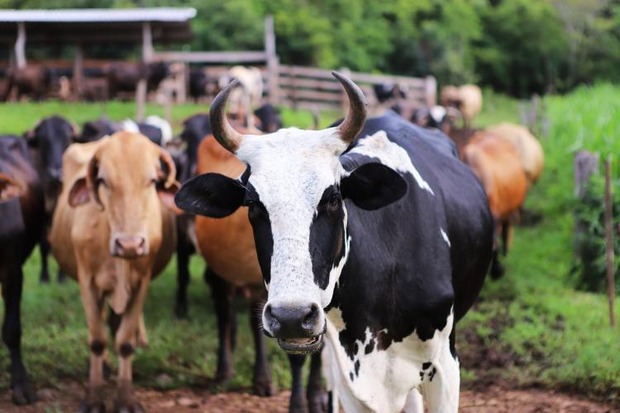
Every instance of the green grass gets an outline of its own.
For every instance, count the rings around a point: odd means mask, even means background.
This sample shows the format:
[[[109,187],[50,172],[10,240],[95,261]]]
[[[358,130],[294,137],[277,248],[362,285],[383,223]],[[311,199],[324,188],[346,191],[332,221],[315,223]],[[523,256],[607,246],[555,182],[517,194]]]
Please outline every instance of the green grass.
[[[479,364],[463,365],[463,383],[473,385],[491,373],[519,386],[540,385],[556,389],[567,389],[620,403],[620,359],[617,355],[620,329],[611,329],[608,324],[606,296],[573,291],[570,270],[573,264],[573,216],[572,156],[576,149],[585,148],[613,154],[617,170],[620,149],[620,87],[600,85],[581,89],[568,96],[549,97],[544,100],[550,122],[549,135],[542,140],[546,155],[545,172],[527,198],[526,209],[542,214],[543,218],[539,225],[517,228],[513,245],[506,259],[507,273],[501,280],[486,282],[480,301],[459,326],[457,342],[465,361],[474,358]],[[172,316],[176,285],[174,263],[152,284],[144,310],[151,346],[139,351],[134,361],[137,384],[153,387],[203,386],[214,374],[217,342],[214,316],[208,289],[202,279],[204,264],[197,256],[192,261],[192,281],[189,291],[191,321],[178,321]],[[24,333],[24,358],[37,387],[50,386],[66,378],[86,379],[86,328],[77,283],[42,285],[38,283],[38,255],[34,254],[25,268],[26,281],[22,306]],[[77,123],[96,118],[102,113],[102,105],[47,103],[10,104],[0,105],[0,133],[23,133],[44,116],[59,112]],[[228,388],[247,388],[251,385],[253,350],[245,302],[238,300],[239,341],[235,359],[237,373]],[[519,102],[486,91],[484,112],[477,121],[480,125],[519,120]],[[272,340],[267,340],[274,381],[280,388],[289,386],[288,362]],[[488,353],[479,354],[481,347],[469,345],[467,338],[476,338],[485,348],[508,354],[510,359],[487,369]],[[113,102],[105,106],[105,112],[113,120],[134,116],[134,104]],[[177,133],[184,118],[206,108],[199,105],[180,105],[173,108],[173,125]],[[311,113],[283,110],[285,125],[312,126]],[[0,345],[0,386],[8,387],[8,354]],[[339,116],[334,113],[323,116],[319,127],[324,127]],[[148,106],[147,114],[162,114],[160,107]],[[156,379],[163,373],[172,379],[168,384]],[[615,309],[620,319],[620,303]]]
[[[593,88],[582,88],[568,96],[554,96],[545,99],[550,125],[549,136],[542,141],[546,156],[545,170],[541,179],[531,191],[526,202],[526,209],[542,214],[544,220],[537,226],[517,228],[513,245],[506,258],[507,272],[504,278],[494,282],[489,280],[485,285],[480,303],[464,320],[460,329],[472,329],[490,346],[510,353],[515,362],[505,365],[499,375],[521,385],[542,385],[552,388],[576,391],[620,404],[620,358],[616,355],[620,340],[620,329],[609,327],[607,299],[605,295],[577,292],[572,287],[571,268],[574,262],[573,253],[573,177],[572,162],[574,151],[581,148],[615,156],[616,166],[620,144],[620,88],[609,85],[600,85]],[[615,312],[620,316],[620,303],[616,300]],[[467,351],[467,343],[462,343],[463,351]],[[496,327],[498,317],[500,328]]]

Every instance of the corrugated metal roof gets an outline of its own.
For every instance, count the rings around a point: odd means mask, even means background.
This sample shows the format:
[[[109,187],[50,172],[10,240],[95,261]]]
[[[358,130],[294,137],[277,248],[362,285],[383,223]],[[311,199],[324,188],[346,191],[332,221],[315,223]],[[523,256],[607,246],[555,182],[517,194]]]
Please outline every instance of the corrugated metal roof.
[[[0,10],[0,22],[21,22],[54,23],[113,22],[147,22],[151,21],[158,22],[184,22],[196,16],[196,9],[192,8],[141,8],[139,9],[65,9],[43,10]]]

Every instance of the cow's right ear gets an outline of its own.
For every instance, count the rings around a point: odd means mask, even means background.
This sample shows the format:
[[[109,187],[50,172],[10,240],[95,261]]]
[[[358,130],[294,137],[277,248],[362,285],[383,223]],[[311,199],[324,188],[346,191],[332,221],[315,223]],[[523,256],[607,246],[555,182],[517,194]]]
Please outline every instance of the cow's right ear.
[[[216,218],[222,218],[228,216],[233,213],[243,204],[245,197],[246,189],[239,181],[220,174],[212,173],[197,176],[186,182],[176,194],[175,199],[176,205],[181,209],[189,213]]]
[[[75,207],[86,203],[90,201],[90,191],[88,187],[86,178],[82,177],[77,180],[73,185],[69,193],[68,198],[69,205],[72,207]]]

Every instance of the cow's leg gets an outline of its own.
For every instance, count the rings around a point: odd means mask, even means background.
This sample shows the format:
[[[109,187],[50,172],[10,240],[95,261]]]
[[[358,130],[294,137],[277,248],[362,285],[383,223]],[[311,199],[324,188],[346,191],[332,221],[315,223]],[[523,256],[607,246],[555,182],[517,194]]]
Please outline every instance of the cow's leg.
[[[439,357],[429,367],[422,371],[424,375],[422,382],[421,388],[427,408],[429,413],[457,413],[459,404],[459,391],[460,385],[459,362],[457,357],[451,353],[449,340],[445,339],[441,346]]]
[[[10,368],[12,395],[13,404],[22,405],[29,404],[35,401],[35,396],[30,386],[27,373],[21,357],[21,328],[20,309],[23,281],[23,274],[21,266],[17,265],[5,276],[6,280],[2,285],[2,294],[5,308],[4,321],[2,329],[2,334],[3,340],[9,351],[11,361]]]
[[[253,298],[250,304],[250,321],[255,347],[255,361],[254,368],[253,389],[256,395],[265,397],[273,395],[273,391],[266,353],[265,343],[261,325],[262,313],[262,306],[259,300]]]
[[[234,327],[236,321],[234,311],[231,304],[231,297],[233,289],[227,282],[218,276],[207,267],[205,271],[204,277],[210,287],[211,293],[215,308],[218,326],[218,335],[219,341],[218,352],[217,369],[215,378],[216,382],[221,383],[231,378],[234,371],[232,363],[232,338]]]
[[[48,262],[48,258],[50,251],[50,245],[48,240],[46,234],[42,234],[39,243],[39,247],[41,264],[40,277],[40,283],[48,283],[50,280]]]
[[[189,243],[187,235],[182,227],[185,223],[177,219],[177,289],[175,310],[175,314],[178,319],[188,319],[187,289],[190,281],[189,262],[192,247]]]
[[[119,356],[119,367],[117,389],[118,393],[115,407],[115,411],[133,413],[141,413],[145,410],[134,395],[132,380],[132,362],[139,334],[140,322],[142,315],[144,303],[148,289],[150,278],[150,274],[141,277],[141,282],[130,302],[129,306],[121,317],[121,322],[115,337],[115,347],[116,351]]]
[[[421,394],[418,389],[412,389],[409,393],[407,397],[405,406],[402,413],[424,413],[423,404],[423,399]]]
[[[103,388],[105,383],[104,374],[104,363],[106,354],[107,342],[107,338],[105,324],[104,302],[99,296],[89,277],[81,277],[79,281],[81,296],[89,332],[88,341],[90,350],[89,369],[89,378],[87,394],[81,408],[82,413],[101,413],[105,411]]]
[[[306,413],[308,409],[307,401],[303,391],[302,371],[305,360],[305,355],[288,354],[292,378],[291,389],[291,393],[289,401],[289,413]]]
[[[322,365],[322,357],[321,352],[312,353],[307,389],[307,398],[310,413],[324,413],[326,410],[326,395],[322,383],[322,373],[321,369]]]

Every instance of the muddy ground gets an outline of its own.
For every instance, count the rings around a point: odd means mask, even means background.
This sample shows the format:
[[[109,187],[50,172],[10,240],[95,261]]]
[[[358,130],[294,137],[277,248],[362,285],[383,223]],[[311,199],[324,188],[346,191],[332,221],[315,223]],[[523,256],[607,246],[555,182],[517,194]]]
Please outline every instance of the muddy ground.
[[[461,394],[461,403],[460,412],[465,413],[615,413],[620,411],[609,405],[587,400],[578,396],[558,393],[536,389],[520,390],[508,389],[504,385],[490,387],[480,390],[464,390]],[[204,412],[215,413],[287,413],[289,391],[284,391],[270,398],[261,398],[245,392],[233,392],[213,394],[205,390],[186,389],[163,392],[138,388],[138,396],[149,413],[200,413]],[[0,393],[0,413],[72,413],[78,411],[80,400],[84,393],[82,383],[68,382],[54,389],[39,389],[38,394],[39,400],[35,405],[22,407],[11,405],[9,392]]]

